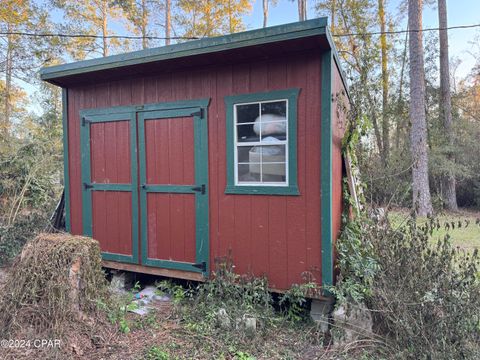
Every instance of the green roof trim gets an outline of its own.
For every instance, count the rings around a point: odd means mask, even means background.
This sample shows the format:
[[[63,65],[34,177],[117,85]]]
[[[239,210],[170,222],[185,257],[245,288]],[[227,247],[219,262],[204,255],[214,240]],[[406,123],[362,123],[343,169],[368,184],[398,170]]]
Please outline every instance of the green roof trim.
[[[203,39],[122,54],[99,58],[42,68],[40,72],[40,78],[47,81],[68,76],[134,65],[156,62],[166,60],[211,53],[282,41],[327,34],[327,17],[322,17],[315,19],[242,32],[228,35]]]

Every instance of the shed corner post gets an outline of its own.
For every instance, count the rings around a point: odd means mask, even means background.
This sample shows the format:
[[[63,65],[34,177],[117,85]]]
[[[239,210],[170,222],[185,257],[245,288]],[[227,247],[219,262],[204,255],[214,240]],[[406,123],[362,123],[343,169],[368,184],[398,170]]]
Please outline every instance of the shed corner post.
[[[63,150],[64,172],[64,187],[65,209],[65,228],[66,232],[71,232],[70,195],[70,190],[69,167],[69,150],[68,127],[68,92],[67,88],[62,87],[62,115],[63,137]]]
[[[325,296],[331,296],[330,292],[324,288],[333,285],[333,267],[334,261],[333,257],[332,204],[332,84],[333,78],[332,74],[333,54],[333,50],[329,49],[322,54],[321,69],[321,249],[322,271],[322,283],[323,291]]]

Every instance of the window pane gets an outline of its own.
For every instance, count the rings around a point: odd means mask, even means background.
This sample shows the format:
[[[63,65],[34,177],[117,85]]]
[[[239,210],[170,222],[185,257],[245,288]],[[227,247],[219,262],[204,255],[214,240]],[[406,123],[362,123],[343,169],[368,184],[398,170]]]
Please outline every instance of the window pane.
[[[235,109],[236,115],[236,128],[237,140],[236,157],[237,183],[252,184],[263,184],[268,185],[269,183],[286,184],[287,180],[287,165],[286,154],[288,125],[287,112],[287,101],[284,100],[269,102],[259,102],[254,104],[236,105]],[[253,146],[242,146],[242,143],[259,143]]]
[[[236,118],[237,124],[246,123],[253,123],[259,116],[259,103],[254,103],[256,104],[236,105]]]
[[[250,159],[250,152],[256,147],[246,146],[238,146],[237,149],[237,162],[240,163],[247,163],[253,161],[251,160]],[[260,162],[260,158],[258,158],[258,162]]]
[[[287,103],[284,99],[283,101],[270,102],[262,103],[261,106],[262,114],[262,118],[265,120],[264,116],[267,114],[274,115],[278,117],[286,118],[286,113]]]
[[[254,130],[254,125],[252,124],[246,124],[244,125],[238,125],[237,128],[237,141],[240,142],[258,142],[259,140],[259,136]]]
[[[286,183],[286,163],[262,163],[262,182],[271,182]]]
[[[286,161],[285,153],[286,155],[285,145],[270,145],[268,146],[255,147],[255,150],[259,153],[261,153],[261,162],[259,158],[259,162],[265,163],[269,163],[276,162],[274,163],[282,162]],[[250,157],[250,161],[254,161],[251,159]]]
[[[287,138],[286,134],[287,130],[287,122],[283,121],[269,122],[265,123],[262,116],[261,132],[262,142],[275,142],[279,140],[286,140]]]
[[[244,182],[260,182],[260,164],[239,164],[238,167],[238,181],[239,183]]]

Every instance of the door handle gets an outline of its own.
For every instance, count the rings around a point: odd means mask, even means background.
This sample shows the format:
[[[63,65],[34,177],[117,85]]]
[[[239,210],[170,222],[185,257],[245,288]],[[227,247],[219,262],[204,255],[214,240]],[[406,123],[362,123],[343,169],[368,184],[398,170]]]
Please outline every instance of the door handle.
[[[147,184],[142,184],[141,187],[143,189],[147,189]]]
[[[196,187],[192,187],[191,190],[198,192],[199,192],[203,195],[205,194],[206,190],[206,186],[207,185],[203,184],[200,186]]]

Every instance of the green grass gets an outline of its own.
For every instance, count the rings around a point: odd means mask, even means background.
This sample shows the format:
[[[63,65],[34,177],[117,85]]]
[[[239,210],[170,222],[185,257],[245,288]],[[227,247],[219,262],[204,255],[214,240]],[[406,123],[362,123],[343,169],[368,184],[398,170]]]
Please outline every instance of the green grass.
[[[480,220],[480,212],[468,211],[463,211],[455,213],[446,213],[437,216],[441,226],[440,229],[434,231],[432,235],[432,242],[435,242],[440,239],[443,239],[446,234],[449,234],[452,240],[454,245],[462,249],[467,250],[480,249],[480,224],[476,224],[478,218]],[[393,227],[400,226],[408,221],[408,212],[404,210],[393,210],[389,212],[389,219]],[[418,218],[417,222],[419,225],[428,220],[425,218]],[[455,225],[454,230],[451,225],[452,221]],[[457,226],[460,221],[461,227]],[[470,223],[466,226],[468,221]]]

